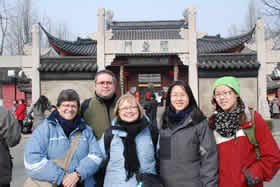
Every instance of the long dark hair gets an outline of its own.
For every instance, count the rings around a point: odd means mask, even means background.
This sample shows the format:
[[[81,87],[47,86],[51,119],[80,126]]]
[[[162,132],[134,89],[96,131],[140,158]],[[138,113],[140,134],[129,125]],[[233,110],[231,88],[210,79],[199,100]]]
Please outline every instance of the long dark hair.
[[[47,97],[43,95],[39,97],[39,98],[34,105],[34,109],[35,108],[39,109],[43,114],[48,108],[50,103]]]
[[[164,129],[168,127],[169,120],[168,118],[168,114],[170,111],[175,112],[175,108],[172,105],[170,100],[171,96],[171,92],[174,86],[182,86],[185,90],[189,98],[189,105],[186,107],[191,107],[192,110],[191,115],[193,123],[196,124],[200,122],[205,119],[206,119],[206,117],[199,108],[196,102],[191,89],[189,85],[185,82],[181,80],[179,80],[172,83],[168,89],[166,99],[166,104],[161,120],[162,124],[162,128]]]

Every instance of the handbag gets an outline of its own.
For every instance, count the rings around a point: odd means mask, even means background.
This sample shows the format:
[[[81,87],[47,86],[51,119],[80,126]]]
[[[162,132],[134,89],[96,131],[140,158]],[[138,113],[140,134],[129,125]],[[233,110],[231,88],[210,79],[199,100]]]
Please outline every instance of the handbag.
[[[81,133],[80,131],[77,131],[74,136],[72,142],[70,146],[70,148],[66,154],[61,158],[57,160],[52,160],[56,165],[62,168],[66,171],[67,171],[70,163],[72,159],[72,157],[79,142],[80,137]],[[24,184],[24,187],[57,187],[57,185],[55,184],[53,184],[47,181],[43,181],[29,177],[28,177]]]
[[[137,187],[139,186],[142,187],[164,187],[163,181],[162,180],[160,176],[155,174],[149,173],[140,173],[142,174],[138,174],[137,177],[138,184]]]

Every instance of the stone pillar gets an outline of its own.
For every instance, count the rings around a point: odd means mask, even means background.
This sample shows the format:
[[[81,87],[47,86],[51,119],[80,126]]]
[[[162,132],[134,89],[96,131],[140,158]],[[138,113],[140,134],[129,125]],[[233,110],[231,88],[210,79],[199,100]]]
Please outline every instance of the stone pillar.
[[[174,74],[174,81],[177,81],[179,76],[179,68],[177,64],[175,64],[173,68]]]
[[[258,111],[265,119],[269,119],[270,117],[269,107],[267,101],[267,91],[266,72],[266,54],[265,39],[264,24],[264,20],[262,19],[258,19],[256,25],[256,34],[257,54],[257,58],[259,63],[260,61],[260,68],[258,74],[258,96],[257,94],[258,102]]]
[[[40,74],[38,70],[40,63],[40,39],[39,30],[39,26],[38,24],[34,24],[32,28],[32,103],[35,103],[40,96]]]
[[[120,92],[122,96],[124,93],[124,65],[121,65],[120,68],[120,75],[119,73],[120,79]]]
[[[105,9],[103,8],[99,8],[98,11],[98,16],[97,14],[98,20],[98,25],[97,42],[97,63],[98,71],[106,69],[105,68]]]
[[[193,92],[193,94],[197,102],[199,103],[198,98],[198,79],[197,60],[197,40],[196,21],[196,10],[194,6],[192,6],[188,9],[188,13],[189,31],[189,61],[188,78],[188,82]]]

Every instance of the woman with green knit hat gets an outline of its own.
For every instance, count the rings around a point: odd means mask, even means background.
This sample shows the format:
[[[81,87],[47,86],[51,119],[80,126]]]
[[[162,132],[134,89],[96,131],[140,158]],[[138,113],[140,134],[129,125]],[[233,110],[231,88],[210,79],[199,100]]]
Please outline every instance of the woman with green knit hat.
[[[263,187],[263,181],[270,181],[277,172],[280,167],[280,151],[266,123],[259,113],[255,112],[253,115],[253,110],[246,105],[242,100],[240,96],[240,85],[238,80],[234,77],[222,77],[215,82],[213,89],[213,94],[212,103],[216,105],[216,110],[213,115],[209,118],[209,126],[213,130],[218,148],[219,158],[219,187],[245,187],[250,186],[259,187]],[[255,124],[255,136],[259,146],[260,157],[258,156],[255,148],[245,133],[247,128],[252,128],[254,120]],[[252,120],[252,116],[255,118]]]

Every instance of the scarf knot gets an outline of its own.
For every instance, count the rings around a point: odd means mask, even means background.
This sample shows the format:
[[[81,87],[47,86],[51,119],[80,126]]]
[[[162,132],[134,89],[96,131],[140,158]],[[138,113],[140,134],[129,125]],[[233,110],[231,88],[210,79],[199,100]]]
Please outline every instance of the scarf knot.
[[[234,136],[239,128],[239,123],[241,115],[241,114],[244,110],[245,109],[241,107],[241,101],[238,101],[238,103],[235,109],[231,112],[227,112],[223,111],[220,107],[217,107],[217,112],[215,116],[215,124],[216,130],[221,136],[226,137],[230,137]]]
[[[168,113],[168,117],[171,122],[171,123],[176,125],[178,124],[185,119],[185,117],[189,115],[191,113],[192,109],[191,107],[188,107],[182,111],[177,113],[171,110]]]

